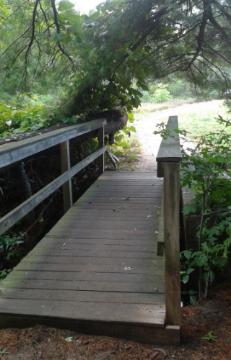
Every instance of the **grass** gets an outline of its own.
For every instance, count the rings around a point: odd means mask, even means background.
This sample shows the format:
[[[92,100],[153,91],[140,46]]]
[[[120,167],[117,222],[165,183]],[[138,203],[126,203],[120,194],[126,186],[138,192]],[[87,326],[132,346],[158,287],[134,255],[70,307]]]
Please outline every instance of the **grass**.
[[[162,103],[162,104],[143,103],[141,109],[140,107],[139,112],[135,112],[135,116],[141,121],[148,117],[153,118],[153,122],[160,123],[162,122],[167,123],[169,115],[178,115],[179,129],[188,131],[187,137],[194,140],[200,136],[205,134],[209,132],[224,128],[224,125],[220,125],[216,120],[219,114],[221,116],[226,120],[231,117],[228,109],[225,105],[223,100],[216,100],[200,102],[187,101],[183,101]],[[167,110],[165,110],[165,106],[169,106]],[[231,133],[231,129],[227,129],[228,132]],[[157,105],[163,107],[158,109]]]
[[[216,100],[203,103],[198,103],[193,106],[190,113],[184,113],[179,116],[179,128],[187,130],[190,133],[189,136],[194,139],[211,131],[211,132],[220,129],[224,128],[224,125],[219,125],[216,119],[220,114],[224,119],[228,119],[230,116],[228,109],[224,104],[222,100]],[[226,130],[231,134],[231,128]]]

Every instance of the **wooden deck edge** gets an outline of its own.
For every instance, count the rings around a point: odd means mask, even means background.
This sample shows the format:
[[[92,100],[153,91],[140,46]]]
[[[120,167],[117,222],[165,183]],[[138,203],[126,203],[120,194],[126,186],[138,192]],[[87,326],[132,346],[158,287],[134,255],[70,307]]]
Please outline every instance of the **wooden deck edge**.
[[[180,326],[170,326],[168,325],[162,328],[153,326],[149,326],[126,324],[121,324],[113,322],[88,321],[76,320],[66,320],[58,318],[39,317],[8,315],[0,315],[0,328],[29,328],[37,325],[41,325],[78,332],[90,335],[111,337],[134,341],[147,344],[165,345],[169,345],[173,346],[180,345]]]

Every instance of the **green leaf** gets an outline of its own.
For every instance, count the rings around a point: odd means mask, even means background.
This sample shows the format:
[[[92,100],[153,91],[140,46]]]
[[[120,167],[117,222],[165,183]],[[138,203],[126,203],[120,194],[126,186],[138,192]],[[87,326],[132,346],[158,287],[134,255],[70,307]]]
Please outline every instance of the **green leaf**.
[[[78,24],[83,22],[83,21],[80,15],[79,14],[79,13],[72,9],[72,10],[65,11],[64,15],[63,13],[62,15],[64,19],[64,20],[68,20],[69,22]]]
[[[185,250],[184,252],[183,250],[183,253],[187,260],[188,258],[188,261],[191,257],[192,253],[193,252],[189,250]]]
[[[196,302],[196,297],[192,295],[190,296],[190,300],[189,300],[191,305],[195,304]]]
[[[59,5],[58,10],[59,11],[64,11],[72,9],[75,5],[69,1],[67,0],[62,0]]]
[[[132,113],[128,112],[128,118],[129,120],[133,120],[134,119],[134,115]]]
[[[52,35],[52,39],[56,42],[58,42],[64,39],[65,38],[65,34],[62,33],[58,34],[56,33]]]
[[[136,128],[134,126],[130,126],[129,129],[130,131],[135,132],[136,132]]]
[[[61,40],[62,44],[67,44],[71,42],[72,38],[70,35],[71,34],[66,34],[64,38]]]
[[[82,36],[83,34],[83,27],[80,25],[82,24],[76,23],[74,24],[70,27],[68,28],[68,32],[71,32],[75,34],[76,35]]]
[[[43,38],[44,38],[44,33],[39,33],[35,35],[35,37],[38,41],[39,40]]]
[[[217,336],[215,336],[211,333],[213,332],[209,332],[206,336],[200,338],[202,339],[210,342],[214,341],[215,343],[217,340]]]
[[[132,51],[129,49],[127,49],[126,52],[129,56],[132,56],[133,55],[133,51]]]
[[[182,279],[182,281],[185,285],[187,283],[189,279],[189,275],[184,275]]]
[[[212,283],[215,277],[215,272],[211,270],[209,272],[210,283]]]

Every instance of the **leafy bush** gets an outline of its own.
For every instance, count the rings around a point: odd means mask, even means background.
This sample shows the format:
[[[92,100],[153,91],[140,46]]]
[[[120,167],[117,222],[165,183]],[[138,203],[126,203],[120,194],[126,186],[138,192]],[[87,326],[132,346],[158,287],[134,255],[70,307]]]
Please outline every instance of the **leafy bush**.
[[[31,130],[38,130],[42,128],[46,128],[50,125],[52,121],[52,117],[48,117],[48,110],[51,110],[51,107],[44,105],[39,102],[36,104],[31,104],[30,100],[24,97],[19,97],[18,101],[14,101],[8,102],[0,101],[0,137],[4,137],[16,134],[25,132]]]
[[[1,235],[0,238],[0,255],[2,259],[8,261],[12,259],[13,258],[17,258],[21,257],[22,253],[22,250],[19,245],[23,243],[24,241],[23,239],[24,233],[20,233],[19,235],[12,233],[10,237],[10,235]]]
[[[154,94],[153,98],[155,103],[165,102],[171,100],[172,98],[169,91],[166,89],[164,88],[160,89],[162,88],[158,89],[157,89]]]

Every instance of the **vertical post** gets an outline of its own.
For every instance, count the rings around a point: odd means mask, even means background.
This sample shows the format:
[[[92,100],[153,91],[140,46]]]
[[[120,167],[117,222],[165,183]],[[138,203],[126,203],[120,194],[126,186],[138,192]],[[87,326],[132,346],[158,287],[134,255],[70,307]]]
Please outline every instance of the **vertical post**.
[[[104,126],[100,128],[99,129],[98,134],[98,138],[99,148],[105,147],[104,146]],[[98,160],[99,170],[99,174],[101,175],[104,171],[104,154],[103,154],[99,156]]]
[[[66,171],[70,169],[70,163],[69,144],[69,140],[67,140],[61,143],[60,144],[61,164],[61,172],[62,174],[66,172]],[[65,213],[69,210],[73,203],[72,200],[72,190],[71,179],[70,179],[65,183],[64,183],[62,187],[63,189],[63,195],[64,209],[64,213]]]
[[[166,321],[167,325],[181,325],[181,311],[180,304],[181,300],[180,283],[180,250],[179,246],[180,224],[179,214],[180,210],[180,181],[179,177],[180,167],[180,163],[166,162],[164,164],[164,230],[165,252],[165,286],[166,308]]]

